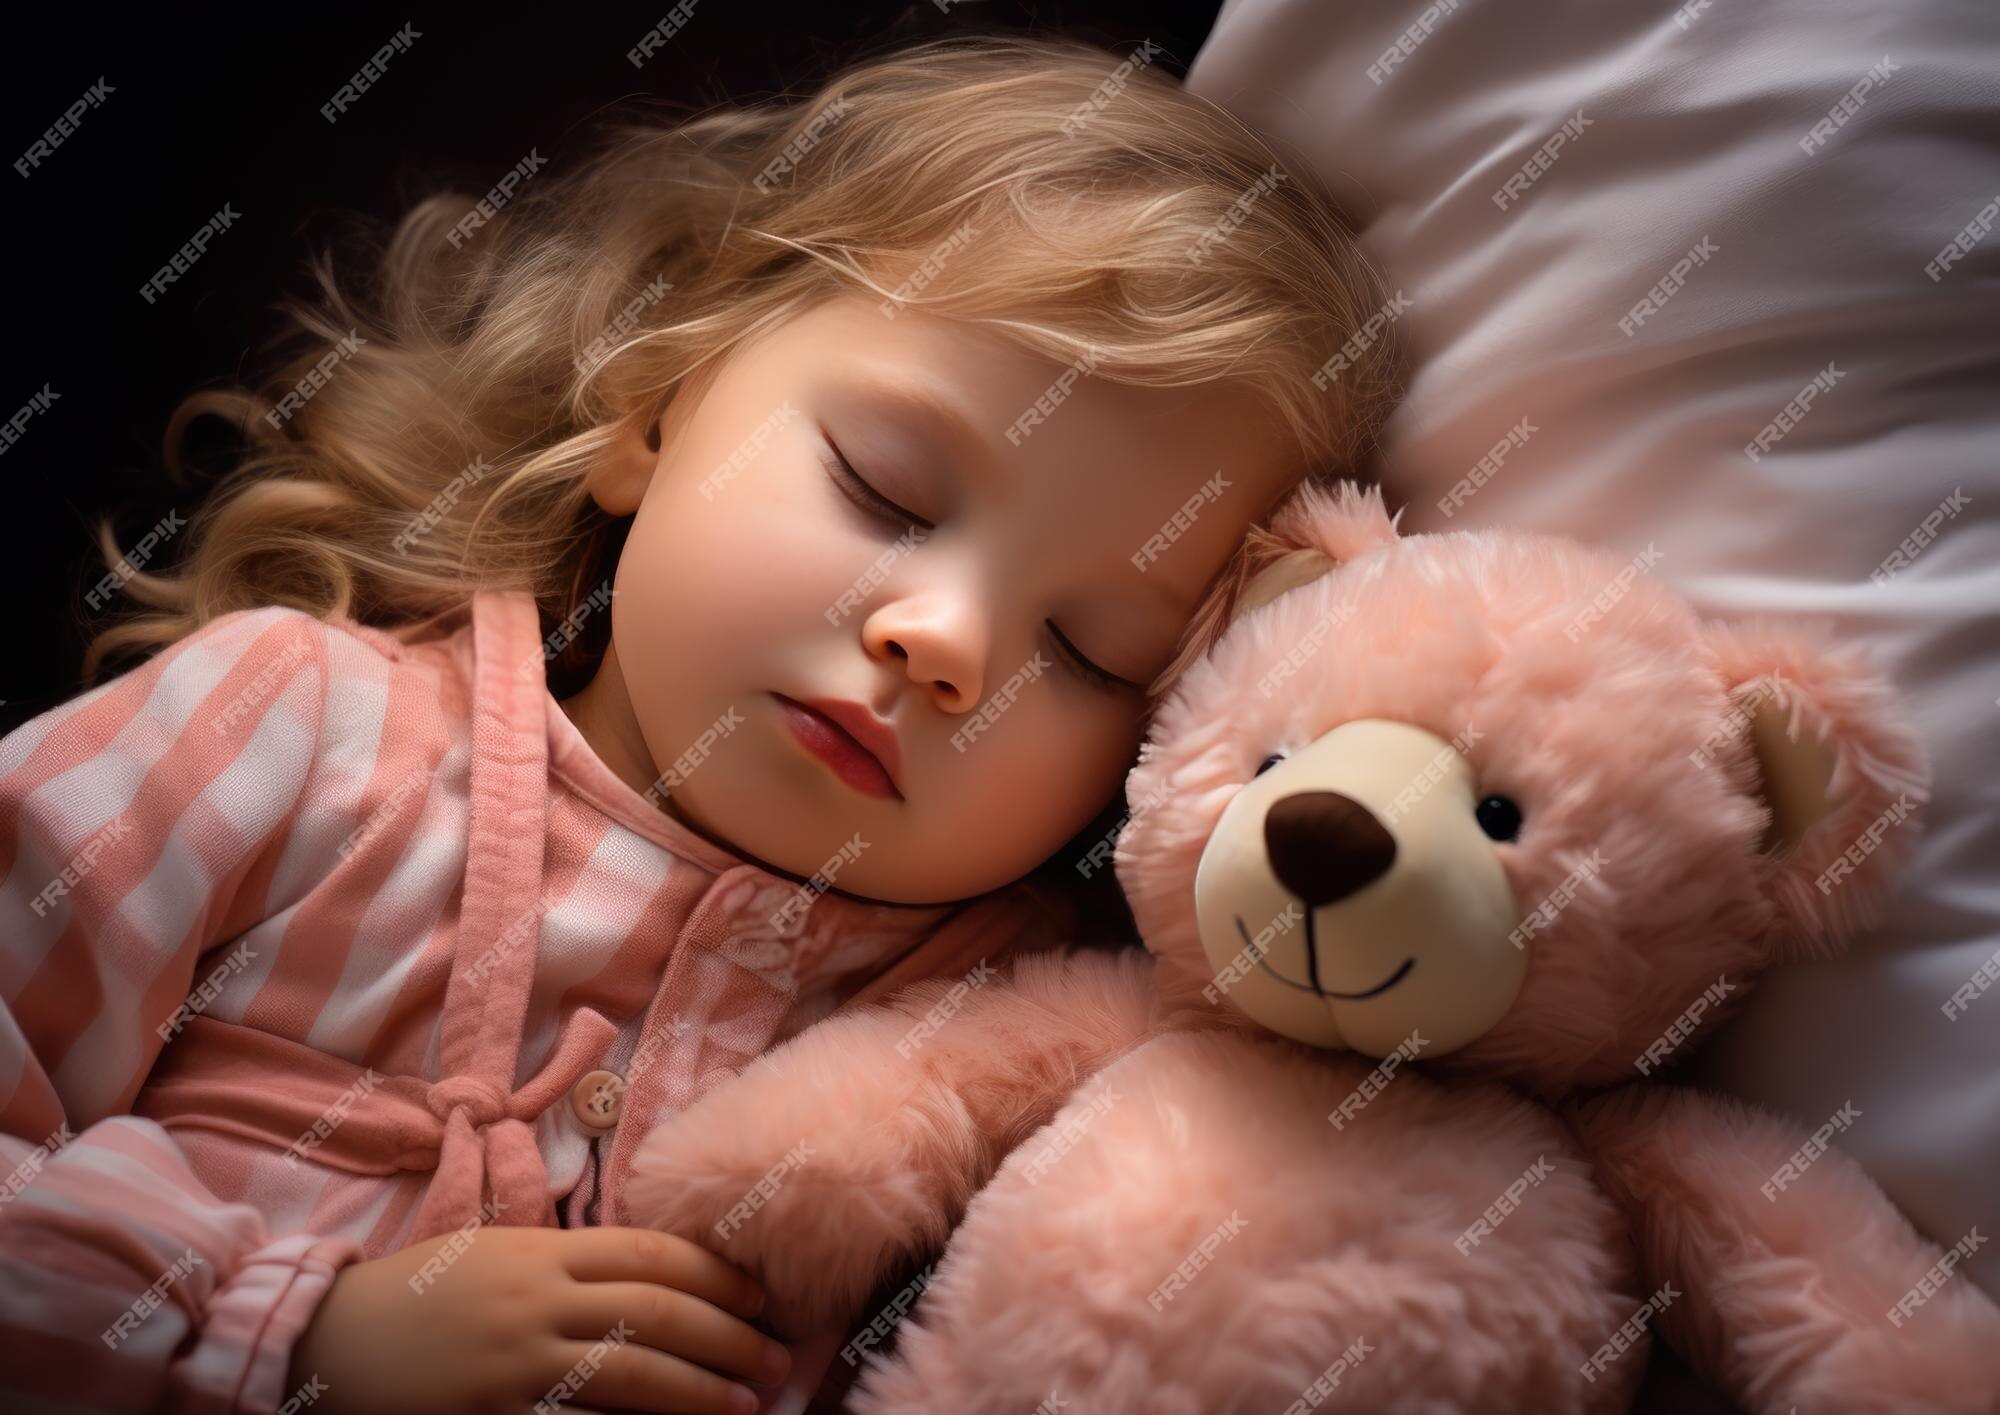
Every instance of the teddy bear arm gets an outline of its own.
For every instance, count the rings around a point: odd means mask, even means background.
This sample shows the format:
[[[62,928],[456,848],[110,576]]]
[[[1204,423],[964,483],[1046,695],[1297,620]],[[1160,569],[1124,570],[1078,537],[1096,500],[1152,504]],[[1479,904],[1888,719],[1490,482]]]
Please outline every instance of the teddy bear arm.
[[[941,1246],[968,1202],[1008,1150],[1052,1116],[1080,1081],[1151,1034],[1157,1010],[1147,955],[1131,953],[1029,954],[979,980],[914,984],[882,1002],[832,1016],[763,1056],[649,1133],[635,1156],[626,1202],[633,1221],[703,1242],[765,1283],[774,1320],[793,1330],[851,1314],[883,1278]]]
[[[1694,1371],[1746,1410],[1834,1409],[1857,1412],[2000,1411],[2000,1310],[1968,1276],[1937,1278],[1964,1260],[1920,1235],[1855,1161],[1828,1143],[1847,1122],[1840,1114],[1813,1132],[1728,1097],[1658,1084],[1634,1084],[1569,1107],[1569,1117],[1602,1186],[1627,1215],[1635,1239],[1645,1297],[1655,1299],[1656,1327]]]
[[[951,1017],[916,993],[900,1003],[912,1021],[903,1038],[926,1037],[910,1050],[910,1058],[933,1083],[950,1089],[991,1156],[978,1179],[983,1184],[1000,1158],[1047,1122],[1084,1081],[1164,1028],[1151,958],[1138,950],[1110,953],[1082,950],[1058,954],[1025,955],[1014,962],[1005,987],[983,989]]]

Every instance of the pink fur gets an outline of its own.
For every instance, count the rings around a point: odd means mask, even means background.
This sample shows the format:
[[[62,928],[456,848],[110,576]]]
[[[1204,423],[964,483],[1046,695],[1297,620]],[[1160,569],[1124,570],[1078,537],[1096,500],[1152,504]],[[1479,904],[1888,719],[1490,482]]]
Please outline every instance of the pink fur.
[[[729,1083],[648,1137],[634,1159],[627,1202],[638,1222],[701,1240],[757,1276],[770,1289],[770,1313],[783,1327],[802,1332],[833,1316],[850,1316],[885,1273],[941,1245],[970,1198],[1010,1148],[1044,1124],[1083,1078],[1160,1026],[1149,958],[1131,954],[1029,955],[1015,959],[1006,984],[994,979],[973,987],[945,980],[915,984],[880,1006],[832,1017],[758,1059]],[[747,1222],[719,1238],[714,1229],[788,1150],[802,1142],[814,1150]],[[912,1030],[932,1009],[957,1003],[946,1024],[911,1044]],[[886,1058],[875,1066],[856,1065],[859,1055]]]
[[[1642,1355],[1613,1368],[1595,1385],[1578,1380],[1569,1351],[1591,1348],[1631,1313],[1632,1267],[1621,1216],[1591,1182],[1589,1166],[1551,1113],[1492,1083],[1443,1087],[1412,1073],[1392,1083],[1340,1134],[1324,1118],[1368,1073],[1371,1062],[1316,1054],[1294,1044],[1185,1033],[1157,1038],[1105,1070],[1096,1083],[1118,1097],[1036,1186],[1023,1182],[1024,1145],[972,1203],[916,1314],[901,1325],[897,1360],[869,1372],[851,1409],[870,1415],[932,1411],[1024,1415],[1053,1391],[1071,1409],[1189,1415],[1284,1411],[1357,1339],[1371,1346],[1321,1410],[1530,1410],[1565,1415],[1624,1410],[1645,1363]],[[1543,1192],[1463,1257],[1450,1240],[1538,1157],[1553,1165]],[[1148,1296],[1217,1227],[1234,1216],[1244,1223],[1156,1313]],[[1421,1392],[1424,1402],[1395,1403],[1397,1391]]]
[[[1894,1415],[1914,1411],[1973,1415],[2000,1410],[2000,1313],[1966,1277],[1948,1282],[1896,1327],[1886,1315],[1935,1261],[1935,1253],[1850,1157],[1829,1148],[1769,1200],[1761,1190],[1801,1146],[1797,1129],[1735,1101],[1665,1087],[1627,1086],[1576,1107],[1576,1125],[1595,1157],[1599,1182],[1640,1219],[1638,1238],[1647,1283],[1681,1272],[1726,1274],[1705,1302],[1667,1307],[1661,1326],[1679,1347],[1751,1411],[1821,1410],[1853,1415]]]
[[[1646,1331],[1588,1379],[1579,1369],[1663,1282],[1680,1291],[1656,1325],[1702,1375],[1752,1410],[2000,1410],[2000,1311],[1964,1278],[1897,1330],[1884,1314],[1941,1256],[1849,1162],[1829,1152],[1773,1202],[1758,1188],[1807,1138],[1790,1124],[1702,1094],[1632,1081],[1636,1060],[1719,978],[1736,988],[1700,1034],[1774,961],[1830,952],[1880,910],[1917,823],[1898,825],[1829,888],[1817,881],[1892,803],[1924,799],[1925,757],[1864,665],[1797,631],[1706,624],[1653,573],[1639,574],[1583,636],[1566,631],[1628,562],[1562,540],[1494,532],[1399,538],[1377,492],[1304,488],[1261,538],[1259,562],[1312,549],[1337,567],[1246,612],[1162,705],[1127,790],[1134,812],[1116,851],[1119,877],[1156,963],[1089,953],[1025,957],[991,980],[930,983],[804,1033],[649,1136],[634,1167],[633,1215],[712,1244],[765,1279],[782,1320],[847,1316],[896,1267],[950,1242],[891,1359],[871,1362],[855,1407],[879,1415],[935,1410],[1028,1412],[1052,1393],[1081,1412],[1623,1410],[1646,1362]],[[1493,850],[1524,913],[1595,852],[1605,867],[1534,942],[1521,992],[1501,1021],[1458,1053],[1404,1067],[1347,1125],[1326,1122],[1374,1063],[1274,1039],[1228,1002],[1203,999],[1214,970],[1195,930],[1193,875],[1223,813],[1269,753],[1369,717],[1480,737],[1467,754],[1481,789],[1524,802],[1530,826]],[[1748,686],[1775,671],[1789,727],[1831,750],[1833,808],[1787,853],[1765,853],[1766,809],[1749,736],[1715,737]],[[725,1242],[712,1227],[799,1141],[817,1148]],[[1346,617],[1281,692],[1258,691],[1263,673],[1336,608]],[[1148,1296],[1232,1213],[1243,1226],[1157,1311]],[[1455,1242],[1538,1159],[1554,1167],[1476,1246]],[[1373,1349],[1308,1406],[1305,1391],[1357,1339]]]

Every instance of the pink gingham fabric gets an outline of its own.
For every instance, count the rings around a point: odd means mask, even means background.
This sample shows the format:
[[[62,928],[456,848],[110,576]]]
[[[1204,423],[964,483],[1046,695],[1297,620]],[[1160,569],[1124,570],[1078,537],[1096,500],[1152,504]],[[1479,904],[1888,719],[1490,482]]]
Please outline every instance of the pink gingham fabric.
[[[833,1007],[1055,938],[1064,909],[1021,885],[956,905],[895,907],[814,888],[737,857],[658,811],[598,759],[546,688],[540,621],[527,594],[484,591],[423,638],[277,607],[226,614],[130,671],[26,723],[0,742],[0,1400],[9,1409],[272,1409],[282,1402],[289,1354],[341,1265],[446,1234],[479,1217],[515,1224],[621,1222],[620,1181],[650,1124]],[[601,1068],[627,1080],[619,1124],[604,1135],[583,1126],[569,1102],[578,1079]]]

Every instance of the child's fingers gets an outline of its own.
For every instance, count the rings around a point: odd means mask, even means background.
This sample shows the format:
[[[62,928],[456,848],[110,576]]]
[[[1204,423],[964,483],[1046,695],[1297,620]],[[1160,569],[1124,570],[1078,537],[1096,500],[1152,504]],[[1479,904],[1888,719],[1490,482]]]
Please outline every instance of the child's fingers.
[[[633,1340],[606,1349],[601,1340],[578,1339],[564,1343],[564,1352],[573,1363],[564,1386],[604,1407],[676,1415],[755,1415],[761,1400],[753,1390],[686,1360],[658,1351]]]
[[[688,1292],[741,1317],[753,1317],[763,1308],[763,1289],[733,1264],[685,1239],[652,1230],[617,1227],[562,1230],[566,1234],[562,1259],[565,1270],[580,1282],[634,1281],[658,1284]]]
[[[608,1331],[625,1331],[628,1339],[719,1371],[762,1383],[776,1382],[790,1370],[790,1355],[786,1347],[736,1317],[693,1294],[646,1282],[587,1282],[568,1289],[558,1301],[557,1330],[566,1337],[595,1338]]]

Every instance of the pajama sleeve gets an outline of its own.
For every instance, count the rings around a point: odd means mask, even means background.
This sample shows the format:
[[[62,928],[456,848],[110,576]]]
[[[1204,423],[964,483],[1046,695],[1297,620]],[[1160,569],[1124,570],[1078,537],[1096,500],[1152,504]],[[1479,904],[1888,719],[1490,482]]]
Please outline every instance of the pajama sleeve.
[[[8,1410],[115,1409],[275,1410],[283,1401],[290,1353],[340,1266],[358,1254],[350,1240],[301,1234],[272,1238],[259,1211],[208,1192],[165,1129],[128,1111],[201,980],[229,964],[222,946],[262,918],[269,872],[319,757],[331,661],[328,626],[300,611],[272,608],[223,615],[129,672],[31,720],[0,741],[0,1406]]]

